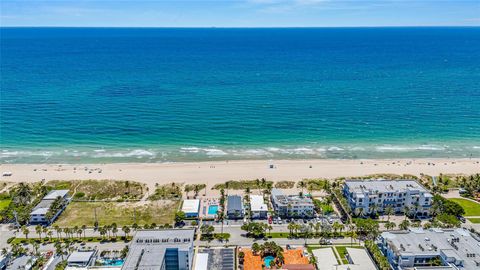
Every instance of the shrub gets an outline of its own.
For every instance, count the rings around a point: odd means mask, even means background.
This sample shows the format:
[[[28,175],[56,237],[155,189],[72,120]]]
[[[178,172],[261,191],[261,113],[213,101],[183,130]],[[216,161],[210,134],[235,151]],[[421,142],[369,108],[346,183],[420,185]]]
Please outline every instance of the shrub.
[[[74,198],[76,199],[80,199],[85,197],[85,193],[83,192],[77,192],[76,194],[75,192]]]

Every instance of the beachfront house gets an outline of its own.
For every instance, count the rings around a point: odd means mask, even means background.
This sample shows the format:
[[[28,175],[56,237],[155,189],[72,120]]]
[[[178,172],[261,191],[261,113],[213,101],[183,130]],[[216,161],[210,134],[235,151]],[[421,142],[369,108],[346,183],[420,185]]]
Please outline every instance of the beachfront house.
[[[127,256],[121,270],[140,270],[157,269],[161,270],[165,269],[172,270],[189,270],[193,268],[192,266],[194,253],[194,247],[195,231],[192,229],[177,229],[173,230],[138,230],[135,234],[131,242]]]
[[[30,214],[30,224],[37,224],[48,225],[54,222],[55,220],[67,206],[70,200],[68,196],[69,190],[52,190],[45,196],[43,198],[38,205],[35,206]]]
[[[200,200],[196,199],[192,199],[188,200],[184,200],[183,203],[181,211],[185,213],[185,217],[188,218],[198,218],[199,214],[200,206]]]
[[[412,228],[408,231],[401,231],[383,232],[379,238],[380,247],[395,270],[408,269],[460,269],[469,270],[480,269],[480,254],[479,250],[480,242],[477,236],[464,229],[442,229],[434,228],[426,230],[421,228]],[[434,266],[439,268],[428,268]]]
[[[250,197],[251,219],[266,219],[268,214],[268,207],[264,200],[263,196],[259,195],[249,195]]]
[[[301,195],[284,195],[280,189],[273,188],[271,192],[271,198],[272,204],[276,213],[279,217],[286,218],[310,218],[314,216],[314,205],[312,199],[309,197]]]
[[[243,204],[242,197],[237,195],[231,195],[227,197],[227,217],[230,219],[240,219],[244,217],[244,208]]]
[[[429,215],[430,210],[433,200],[433,196],[429,191],[414,180],[346,180],[343,189],[343,193],[347,200],[354,214],[359,215],[366,215],[380,213],[386,213],[387,208],[391,208],[394,213],[403,213],[407,210],[409,214],[420,217]]]

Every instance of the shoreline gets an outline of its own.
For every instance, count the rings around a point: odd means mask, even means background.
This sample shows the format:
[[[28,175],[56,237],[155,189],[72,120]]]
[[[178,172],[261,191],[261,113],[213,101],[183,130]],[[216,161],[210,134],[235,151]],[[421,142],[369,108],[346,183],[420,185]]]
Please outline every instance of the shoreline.
[[[416,159],[308,159],[300,160],[245,160],[223,161],[181,162],[157,163],[117,163],[95,164],[0,164],[0,172],[12,172],[11,176],[1,176],[0,181],[13,182],[30,182],[56,180],[74,180],[101,179],[138,181],[146,184],[153,190],[156,183],[163,184],[174,182],[181,183],[205,183],[209,187],[230,180],[245,180],[263,178],[273,181],[280,181],[284,180],[297,181],[307,178],[326,178],[331,179],[341,177],[357,177],[374,174],[409,174],[418,176],[423,173],[428,175],[449,174],[469,174],[480,173],[480,158],[420,158]],[[271,164],[275,168],[270,168]]]

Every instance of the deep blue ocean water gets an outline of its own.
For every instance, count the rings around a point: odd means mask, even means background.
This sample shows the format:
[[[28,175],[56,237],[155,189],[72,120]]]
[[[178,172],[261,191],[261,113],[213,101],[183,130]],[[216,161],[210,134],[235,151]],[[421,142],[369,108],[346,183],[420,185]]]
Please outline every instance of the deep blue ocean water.
[[[59,162],[152,162],[206,160],[304,158],[480,157],[480,28],[357,28],[255,29],[56,28],[1,28],[1,48],[0,163]]]

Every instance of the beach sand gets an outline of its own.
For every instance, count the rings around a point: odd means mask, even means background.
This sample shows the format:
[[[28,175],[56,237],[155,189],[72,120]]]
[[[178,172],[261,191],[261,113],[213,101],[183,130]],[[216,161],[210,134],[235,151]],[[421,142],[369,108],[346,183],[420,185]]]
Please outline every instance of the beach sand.
[[[193,183],[205,183],[209,188],[218,183],[222,183],[228,180],[240,180],[262,178],[273,181],[288,180],[298,181],[307,178],[324,178],[351,177],[382,173],[419,175],[424,174],[430,175],[463,173],[468,174],[480,173],[480,159],[401,159],[377,160],[373,159],[361,160],[276,160],[272,161],[266,160],[253,160],[210,162],[171,163],[126,163],[96,164],[0,164],[0,172],[12,172],[12,176],[1,176],[0,181],[17,182],[31,182],[45,180],[73,180],[96,179],[129,180],[142,182],[146,184],[153,190],[155,183],[164,184],[172,182]],[[271,164],[275,168],[270,168]]]

